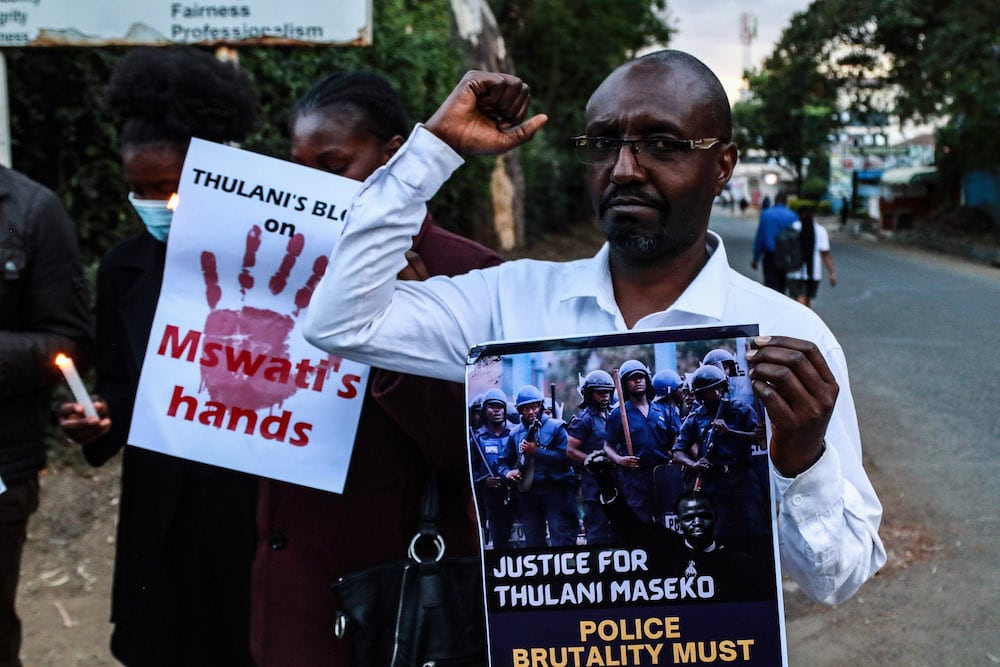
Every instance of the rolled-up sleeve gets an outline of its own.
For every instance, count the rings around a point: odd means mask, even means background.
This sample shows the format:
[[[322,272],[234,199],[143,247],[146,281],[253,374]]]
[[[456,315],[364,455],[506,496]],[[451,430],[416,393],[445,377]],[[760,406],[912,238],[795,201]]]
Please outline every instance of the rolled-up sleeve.
[[[837,604],[847,599],[886,562],[886,552],[878,533],[882,512],[882,506],[862,466],[860,437],[842,355],[838,348],[825,353],[841,387],[837,405],[827,431],[825,452],[813,466],[794,478],[782,477],[772,466],[779,509],[778,522],[781,565],[812,599],[825,604]]]

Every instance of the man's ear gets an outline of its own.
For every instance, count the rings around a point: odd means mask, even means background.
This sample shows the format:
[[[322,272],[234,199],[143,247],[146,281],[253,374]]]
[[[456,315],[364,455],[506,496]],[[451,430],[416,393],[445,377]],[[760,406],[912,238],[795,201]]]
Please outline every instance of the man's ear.
[[[384,146],[384,156],[386,161],[394,155],[405,142],[405,138],[400,135],[395,135],[387,141]]]
[[[738,147],[734,141],[724,145],[718,154],[716,165],[716,173],[715,194],[719,195],[731,178],[736,164],[738,160]]]

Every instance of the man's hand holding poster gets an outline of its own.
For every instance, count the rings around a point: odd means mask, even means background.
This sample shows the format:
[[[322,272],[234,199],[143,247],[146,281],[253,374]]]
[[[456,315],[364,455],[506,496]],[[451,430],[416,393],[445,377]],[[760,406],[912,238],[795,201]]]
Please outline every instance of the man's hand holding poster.
[[[187,154],[172,223],[161,292],[142,370],[128,443],[189,459],[335,492],[343,489],[368,375],[369,367],[328,355],[307,344],[299,331],[301,319],[343,226],[346,212],[360,183],[275,159],[195,139]]]
[[[565,340],[486,344],[470,353],[466,391],[482,398],[482,411],[470,426],[470,460],[483,537],[484,584],[491,664],[495,667],[560,667],[704,664],[775,665],[786,664],[775,520],[770,491],[763,409],[742,393],[747,367],[745,353],[758,327],[749,326],[653,331]],[[519,484],[524,450],[535,458],[531,488]],[[566,408],[561,420],[554,409],[562,402]],[[726,365],[704,361],[724,356]]]

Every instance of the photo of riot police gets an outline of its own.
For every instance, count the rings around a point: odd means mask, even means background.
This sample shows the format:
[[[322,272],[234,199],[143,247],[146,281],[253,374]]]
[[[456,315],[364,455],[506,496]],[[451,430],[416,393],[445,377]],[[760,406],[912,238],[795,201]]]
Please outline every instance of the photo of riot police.
[[[749,336],[599,347],[572,346],[551,350],[535,349],[481,358],[469,366],[467,391],[478,405],[478,427],[470,429],[470,454],[485,548],[494,550],[635,544],[637,530],[652,534],[667,530],[667,541],[692,548],[706,540],[709,552],[758,541],[769,551],[773,528],[763,414],[749,389],[745,370]],[[699,535],[686,529],[680,512],[696,506],[711,520],[698,525]],[[600,460],[601,478],[584,462]],[[516,422],[509,421],[511,404],[516,412]]]
[[[615,387],[611,374],[602,369],[595,369],[586,374],[580,387],[581,400],[578,411],[569,422],[567,427],[568,437],[567,452],[574,464],[580,485],[578,500],[583,527],[584,543],[589,544],[611,544],[614,540],[614,535],[598,498],[598,489],[594,477],[583,470],[583,463],[590,453],[603,450],[607,420],[610,413]]]
[[[692,578],[708,575],[712,578],[717,596],[728,601],[772,599],[777,595],[773,543],[763,535],[755,539],[721,537],[718,528],[719,515],[710,496],[700,490],[685,490],[677,497],[672,508],[676,520],[675,529],[642,521],[623,499],[611,461],[603,451],[589,454],[584,464],[585,468],[596,480],[606,513],[624,544],[644,547],[651,570]]]
[[[510,434],[505,453],[498,464],[499,471],[516,489],[519,516],[524,533],[524,546],[528,548],[574,546],[577,542],[578,516],[575,502],[576,488],[576,476],[567,453],[568,438],[565,421],[546,412],[542,391],[532,385],[525,385],[517,391],[514,403],[521,421]]]
[[[767,504],[762,494],[757,471],[753,465],[753,444],[762,442],[764,437],[763,423],[755,407],[735,398],[730,398],[728,377],[724,371],[714,365],[703,365],[694,372],[691,383],[696,404],[685,420],[672,449],[673,460],[685,468],[685,489],[702,492],[712,500],[718,515],[716,535],[727,540],[761,537],[769,532],[769,522],[766,512]]]
[[[619,402],[609,415],[605,436],[604,452],[617,467],[621,491],[630,508],[644,523],[653,523],[656,513],[655,502],[654,469],[671,463],[671,451],[681,427],[679,414],[671,411],[665,402],[652,400],[656,397],[650,369],[640,359],[628,359],[617,369]]]
[[[516,512],[516,497],[509,481],[500,472],[500,462],[505,453],[513,424],[507,420],[507,397],[501,389],[493,388],[476,397],[471,404],[477,408],[475,420],[470,409],[469,432],[471,458],[476,495],[478,499],[479,517],[485,543],[496,549],[509,549],[511,533]]]

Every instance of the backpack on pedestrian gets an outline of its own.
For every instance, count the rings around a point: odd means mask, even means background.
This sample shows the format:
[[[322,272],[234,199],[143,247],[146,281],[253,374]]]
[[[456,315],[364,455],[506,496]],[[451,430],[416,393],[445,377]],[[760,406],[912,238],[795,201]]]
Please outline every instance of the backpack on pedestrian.
[[[792,224],[778,231],[775,240],[774,264],[778,270],[786,272],[794,271],[800,268],[804,261],[800,240],[800,230]]]

